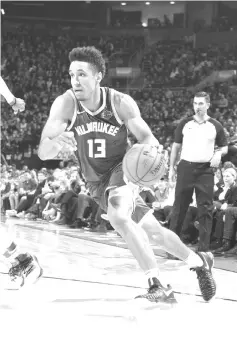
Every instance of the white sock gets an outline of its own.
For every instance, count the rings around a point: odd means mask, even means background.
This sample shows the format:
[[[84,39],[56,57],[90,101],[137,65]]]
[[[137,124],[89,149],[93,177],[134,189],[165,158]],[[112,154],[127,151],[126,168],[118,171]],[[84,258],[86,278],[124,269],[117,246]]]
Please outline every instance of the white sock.
[[[201,267],[203,266],[203,261],[200,256],[192,251],[191,251],[189,255],[186,260],[184,260],[187,264],[190,267],[188,268]]]
[[[19,255],[18,247],[13,241],[8,248],[5,249],[3,253],[1,253],[3,257],[5,262],[8,266],[9,263],[10,265],[15,262],[15,258]]]
[[[145,272],[145,275],[148,280],[151,278],[155,278],[154,277],[158,278],[159,276],[159,272],[158,268],[154,268],[156,269],[152,269]]]

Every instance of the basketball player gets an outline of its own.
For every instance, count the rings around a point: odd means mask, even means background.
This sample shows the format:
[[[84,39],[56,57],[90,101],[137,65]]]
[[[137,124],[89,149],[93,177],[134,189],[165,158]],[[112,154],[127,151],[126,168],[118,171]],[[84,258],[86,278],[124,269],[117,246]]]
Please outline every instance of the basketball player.
[[[9,231],[12,225],[1,222],[0,227],[0,255],[4,259],[5,263],[9,266],[9,275],[11,280],[15,282],[18,287],[22,287],[23,285],[36,282],[40,277],[42,275],[43,271],[39,264],[37,259],[35,256],[28,253],[23,253],[18,249],[17,245],[14,241],[10,232]],[[21,113],[25,108],[25,103],[23,99],[15,98],[7,86],[1,76],[0,78],[0,94],[3,95],[16,114],[20,111]]]
[[[160,281],[159,272],[153,251],[149,243],[149,239],[155,241],[168,252],[185,261],[192,270],[196,271],[202,295],[207,302],[215,295],[216,285],[211,272],[213,265],[213,257],[211,253],[195,253],[183,244],[176,234],[162,227],[151,213],[149,208],[130,186],[124,180],[121,164],[127,148],[127,130],[128,128],[141,144],[148,144],[159,147],[158,142],[147,125],[141,117],[137,104],[130,96],[106,87],[99,87],[105,72],[105,62],[100,52],[93,47],[73,48],[69,54],[70,66],[69,70],[72,88],[57,98],[52,105],[48,120],[43,130],[38,155],[43,160],[56,158],[68,150],[77,151],[79,163],[86,180],[91,195],[101,208],[107,212],[111,225],[125,240],[130,250],[148,279],[148,292],[137,297],[147,299],[152,302],[176,303],[174,294],[170,286],[164,287]]]

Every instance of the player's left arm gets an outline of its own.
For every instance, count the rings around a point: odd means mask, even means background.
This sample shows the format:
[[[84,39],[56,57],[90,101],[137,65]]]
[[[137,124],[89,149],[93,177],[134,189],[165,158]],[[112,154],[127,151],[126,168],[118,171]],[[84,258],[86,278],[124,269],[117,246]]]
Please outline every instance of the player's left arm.
[[[148,144],[153,145],[159,147],[160,145],[157,139],[155,138],[146,122],[142,118],[139,109],[134,99],[130,96],[116,91],[114,95],[114,102],[115,108],[119,117],[123,122],[126,126],[137,139],[139,144]]]

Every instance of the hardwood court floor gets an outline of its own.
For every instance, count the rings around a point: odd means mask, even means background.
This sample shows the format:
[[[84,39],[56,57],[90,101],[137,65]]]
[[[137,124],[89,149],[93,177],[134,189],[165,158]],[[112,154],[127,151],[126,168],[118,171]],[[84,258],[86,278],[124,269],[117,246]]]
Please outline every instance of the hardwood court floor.
[[[20,290],[9,290],[5,264],[0,263],[0,344],[8,345],[17,344],[47,345],[70,344],[90,345],[95,344],[129,345],[153,343],[178,344],[220,344],[236,340],[237,276],[235,272],[216,268],[214,272],[218,287],[216,299],[206,304],[201,298],[195,273],[189,271],[186,265],[179,261],[168,260],[160,254],[157,259],[161,274],[162,282],[171,284],[176,294],[178,305],[169,307],[134,300],[135,296],[145,291],[147,282],[129,251],[121,246],[113,244],[108,238],[116,243],[116,234],[91,234],[81,230],[73,231],[46,223],[29,222],[18,220],[9,220],[18,242],[22,249],[36,254],[44,270],[44,275],[38,283],[31,287]],[[107,237],[102,241],[96,241],[94,237]],[[233,259],[232,266],[237,262]],[[121,240],[117,237],[120,244]]]

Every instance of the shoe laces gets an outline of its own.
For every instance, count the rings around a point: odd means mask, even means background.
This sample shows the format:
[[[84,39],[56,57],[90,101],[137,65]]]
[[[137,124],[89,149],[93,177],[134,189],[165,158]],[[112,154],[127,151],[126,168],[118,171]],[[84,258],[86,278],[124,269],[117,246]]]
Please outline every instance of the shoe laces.
[[[147,291],[147,293],[143,295],[139,296],[140,297],[145,298],[151,301],[155,301],[158,299],[156,298],[162,297],[164,288],[162,285],[152,285]],[[170,288],[170,285],[167,285],[168,288]]]
[[[31,265],[32,259],[32,257],[28,257],[22,261],[16,258],[16,259],[18,262],[19,263],[15,264],[10,268],[9,273],[10,276],[13,281],[17,279],[17,277],[19,277],[23,275],[25,276],[29,275],[32,271],[33,269],[33,265]]]

